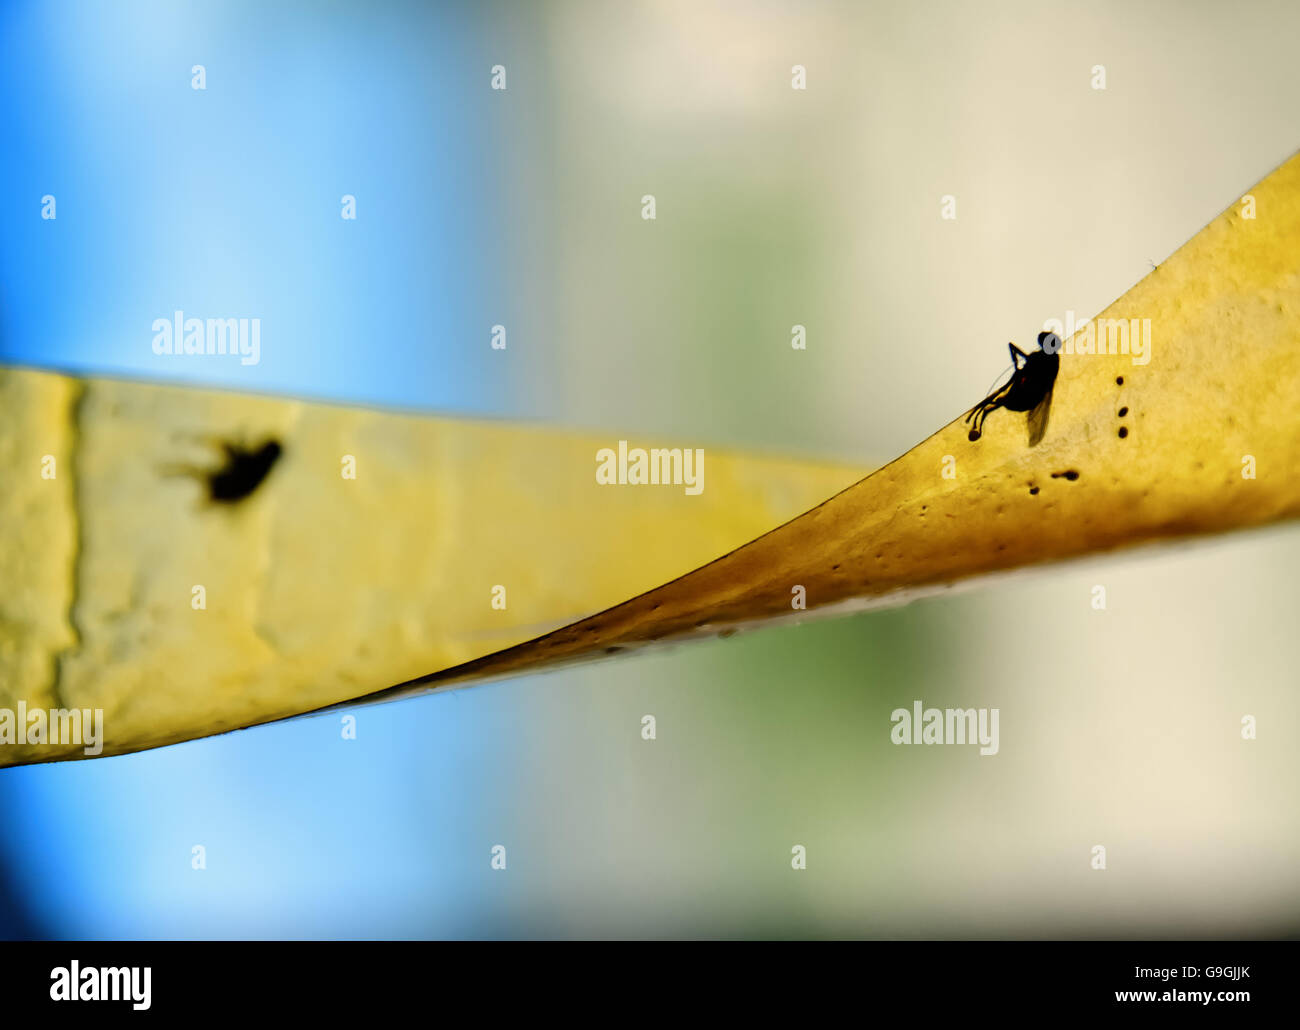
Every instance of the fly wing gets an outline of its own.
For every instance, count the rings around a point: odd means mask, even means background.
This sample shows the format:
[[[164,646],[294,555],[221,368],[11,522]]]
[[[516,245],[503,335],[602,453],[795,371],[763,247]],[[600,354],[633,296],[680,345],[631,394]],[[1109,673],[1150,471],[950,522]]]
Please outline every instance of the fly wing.
[[[1042,399],[1029,413],[1027,418],[1028,430],[1028,445],[1032,447],[1037,445],[1043,437],[1047,427],[1051,402],[1052,400],[1053,388],[1049,387]]]

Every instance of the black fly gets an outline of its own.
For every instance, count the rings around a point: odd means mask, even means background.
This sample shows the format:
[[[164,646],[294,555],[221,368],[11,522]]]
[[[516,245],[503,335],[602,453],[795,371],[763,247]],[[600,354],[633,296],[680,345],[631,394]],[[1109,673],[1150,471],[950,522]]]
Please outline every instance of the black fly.
[[[225,464],[211,471],[188,466],[172,467],[167,474],[191,475],[206,481],[210,501],[215,503],[234,504],[251,495],[262,483],[284,450],[278,441],[271,439],[255,449],[221,440],[219,445],[225,456]]]
[[[209,474],[208,481],[210,500],[216,502],[235,503],[247,497],[262,483],[281,454],[282,446],[272,438],[255,451],[226,443],[222,445],[227,458],[225,466]]]
[[[973,424],[968,435],[971,441],[977,441],[982,434],[982,427],[989,414],[998,408],[1021,412],[1028,412],[1029,446],[1036,445],[1045,433],[1054,383],[1059,370],[1061,339],[1055,333],[1043,332],[1038,335],[1039,350],[1027,355],[1012,343],[1008,344],[1013,362],[1013,374],[1010,381],[997,389],[971,409],[964,420]]]

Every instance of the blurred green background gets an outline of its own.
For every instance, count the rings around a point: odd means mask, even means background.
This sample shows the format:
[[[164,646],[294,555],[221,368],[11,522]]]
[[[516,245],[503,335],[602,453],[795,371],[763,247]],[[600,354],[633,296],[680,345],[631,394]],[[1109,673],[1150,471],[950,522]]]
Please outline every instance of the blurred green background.
[[[983,395],[1004,361],[1006,339],[1028,344],[1046,319],[1096,315],[1295,149],[1300,69],[1288,52],[1300,26],[1294,3],[545,4],[501,42],[515,60],[511,117],[512,217],[519,219],[520,316],[539,345],[525,347],[530,410],[574,424],[872,462],[900,455]],[[1078,936],[1293,935],[1300,926],[1300,761],[1295,754],[1299,531],[1292,527],[1013,577],[908,608],[750,635],[488,689],[512,691],[533,730],[519,797],[534,897],[527,932],[625,935]],[[935,706],[1001,708],[1001,753],[891,745],[889,713],[918,699]],[[642,713],[657,716],[659,739],[643,743],[636,732]],[[794,323],[808,327],[807,352],[789,348]],[[1240,739],[1242,715],[1259,719],[1259,739]],[[808,847],[807,871],[790,869],[793,844]],[[640,197],[656,196],[657,220],[640,219]],[[957,220],[940,219],[941,196],[956,196]],[[1106,845],[1107,870],[1089,868],[1093,845]],[[1106,586],[1108,610],[1091,609],[1093,586]],[[807,90],[790,88],[794,64],[806,67]],[[503,906],[496,931],[509,933],[516,910]]]

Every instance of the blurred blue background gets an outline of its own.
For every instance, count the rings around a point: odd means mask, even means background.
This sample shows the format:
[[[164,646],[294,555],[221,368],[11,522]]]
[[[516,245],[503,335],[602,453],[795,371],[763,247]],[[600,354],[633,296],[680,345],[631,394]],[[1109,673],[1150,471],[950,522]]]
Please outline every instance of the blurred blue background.
[[[242,389],[404,407],[495,413],[511,411],[511,388],[487,347],[490,272],[509,243],[492,197],[497,191],[482,7],[472,4],[55,3],[6,1],[0,8],[0,192],[6,203],[0,245],[0,360],[55,369],[194,381]],[[216,748],[173,748],[121,762],[12,769],[0,781],[0,936],[104,937],[391,936],[471,932],[475,877],[430,857],[456,853],[491,809],[476,792],[449,788],[471,768],[475,703],[457,699],[438,720],[412,720],[408,705],[366,712],[357,742],[321,749],[321,739],[339,740],[338,727],[309,719],[267,735],[237,734]],[[196,317],[261,317],[261,362],[248,366],[223,355],[169,361],[151,352],[151,323],[179,308]],[[209,849],[209,869],[196,877],[186,856],[197,841]],[[503,767],[484,761],[475,778],[489,790]],[[56,220],[33,217],[46,193],[56,197]],[[357,197],[357,220],[340,218],[344,194]],[[206,90],[192,89],[192,66],[206,68]]]
[[[500,262],[503,229],[490,198],[497,192],[490,99],[472,5],[178,4],[160,3],[6,3],[0,16],[0,84],[5,152],[0,185],[11,205],[0,246],[0,358],[53,368],[205,382],[245,389],[393,405],[476,411],[503,410],[500,387],[483,342],[490,270]],[[151,352],[152,322],[178,309],[194,317],[259,317],[262,325],[262,361],[249,367],[226,355],[164,361]],[[46,194],[56,197],[56,221],[28,217]],[[342,219],[343,195],[357,197],[357,219]],[[206,89],[191,88],[194,65],[205,67]]]

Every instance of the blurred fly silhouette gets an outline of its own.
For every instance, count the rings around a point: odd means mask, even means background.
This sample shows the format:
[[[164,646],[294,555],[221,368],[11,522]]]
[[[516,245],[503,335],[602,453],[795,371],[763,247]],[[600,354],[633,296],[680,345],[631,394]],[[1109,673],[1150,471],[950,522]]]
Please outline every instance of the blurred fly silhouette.
[[[270,439],[257,448],[225,440],[216,439],[208,441],[220,449],[225,459],[224,464],[214,469],[203,469],[189,465],[171,465],[162,469],[165,475],[193,476],[206,484],[210,503],[235,504],[252,494],[261,484],[282,454],[283,447],[276,439]]]
[[[968,412],[965,421],[973,423],[968,435],[971,442],[981,438],[984,422],[993,411],[999,408],[1020,412],[1028,412],[1029,446],[1035,446],[1042,438],[1046,429],[1054,384],[1059,368],[1060,337],[1050,332],[1043,332],[1038,335],[1039,350],[1027,355],[1012,343],[1008,344],[1013,362],[1013,377],[1004,385],[997,388]]]

